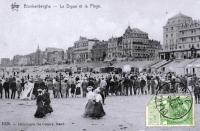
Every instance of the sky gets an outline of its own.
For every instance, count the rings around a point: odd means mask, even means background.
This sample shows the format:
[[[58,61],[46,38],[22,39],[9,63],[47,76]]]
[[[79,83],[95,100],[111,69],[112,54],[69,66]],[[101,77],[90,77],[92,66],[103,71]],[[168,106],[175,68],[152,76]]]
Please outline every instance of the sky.
[[[54,47],[66,49],[69,47],[82,36],[89,38],[96,38],[100,40],[108,40],[111,36],[115,37],[122,36],[128,25],[132,28],[138,28],[148,33],[151,40],[154,39],[162,42],[162,28],[167,23],[167,19],[181,12],[182,13],[191,17],[194,19],[200,19],[200,0],[0,0],[0,58],[6,57],[11,58],[15,55],[19,54],[23,55],[36,51],[38,44],[43,51],[47,47]],[[40,4],[45,5],[47,4],[53,7],[49,9],[37,8],[24,8],[24,4],[31,5],[36,5]],[[83,8],[75,8],[71,9],[67,8],[60,8],[60,5],[68,5],[83,5]],[[11,4],[15,2],[20,6],[18,11],[13,11],[11,8]],[[89,6],[91,4],[101,6],[97,9]],[[88,8],[84,7],[88,4]]]

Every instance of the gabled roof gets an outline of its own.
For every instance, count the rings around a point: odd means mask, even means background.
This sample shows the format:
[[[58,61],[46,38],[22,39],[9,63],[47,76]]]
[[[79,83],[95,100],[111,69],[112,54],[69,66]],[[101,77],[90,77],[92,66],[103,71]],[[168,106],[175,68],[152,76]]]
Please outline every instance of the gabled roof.
[[[130,27],[129,25],[125,32],[129,32],[139,34],[147,34],[147,33],[137,28],[130,28]]]
[[[137,28],[132,28],[132,32],[135,33],[145,34],[147,33]]]
[[[188,16],[181,13],[178,13],[178,14],[170,18],[170,19],[183,18],[192,18]]]

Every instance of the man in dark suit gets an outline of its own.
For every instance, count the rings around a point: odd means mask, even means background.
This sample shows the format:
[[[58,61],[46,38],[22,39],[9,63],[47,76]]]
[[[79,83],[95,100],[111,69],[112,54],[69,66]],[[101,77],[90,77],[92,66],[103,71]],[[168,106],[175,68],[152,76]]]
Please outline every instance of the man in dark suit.
[[[200,99],[199,101],[200,97],[200,82],[198,81],[194,84],[194,86],[195,84],[194,89],[195,103],[198,104],[200,104]]]
[[[146,82],[142,76],[140,83],[141,93],[143,96],[144,92],[144,87],[146,86]],[[146,93],[146,92],[145,91],[145,93]]]
[[[128,96],[128,91],[129,89],[132,90],[130,89],[130,85],[131,85],[130,79],[128,78],[128,75],[125,76],[123,83],[125,89],[125,95]],[[131,93],[132,93],[132,92]],[[132,94],[131,94],[132,95]]]
[[[12,92],[11,95],[11,99],[15,99],[16,89],[17,91],[16,84],[16,79],[14,77],[12,81],[10,84],[10,88]]]
[[[0,97],[1,99],[3,94],[1,93],[3,93],[3,89],[2,80],[0,80]]]
[[[5,98],[8,98],[9,100],[9,82],[7,77],[6,80],[3,85],[3,87],[5,91]]]

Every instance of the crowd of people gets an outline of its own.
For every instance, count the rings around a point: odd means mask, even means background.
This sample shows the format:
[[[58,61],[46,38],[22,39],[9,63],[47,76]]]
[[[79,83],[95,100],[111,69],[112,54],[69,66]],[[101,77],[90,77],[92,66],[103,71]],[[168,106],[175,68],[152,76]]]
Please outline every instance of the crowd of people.
[[[174,73],[170,73],[166,74],[162,73],[150,73],[142,72],[140,73],[124,73],[120,74],[110,73],[105,74],[101,73],[96,74],[92,73],[73,74],[71,73],[57,74],[53,76],[49,74],[42,78],[40,75],[34,76],[13,76],[5,77],[0,80],[0,98],[11,99],[36,99],[37,106],[37,110],[34,116],[40,118],[53,111],[52,107],[50,105],[51,101],[50,99],[64,98],[75,97],[86,97],[88,101],[85,108],[85,112],[83,116],[86,117],[99,118],[105,115],[103,108],[104,103],[105,105],[105,98],[108,96],[117,96],[140,95],[154,95],[157,93],[161,93],[165,94],[170,93],[187,93],[191,94],[195,96],[195,103],[198,104],[200,103],[200,80],[195,74],[191,76],[183,75],[185,76],[177,75]]]
[[[136,95],[155,94],[159,87],[161,87],[163,83],[172,82],[171,86],[162,87],[162,93],[163,92],[167,93],[172,91],[176,92],[179,90],[175,86],[175,82],[178,81],[183,84],[183,90],[187,91],[187,86],[193,93],[194,91],[195,98],[199,99],[200,90],[199,87],[200,82],[198,78],[194,74],[192,77],[175,75],[174,73],[163,74],[161,73],[157,74],[153,73],[149,73],[127,74],[128,73],[120,74],[94,74],[91,73],[87,74],[69,74],[61,75],[59,74],[53,77],[46,75],[43,79],[39,76],[29,76],[29,78],[26,76],[21,77],[15,76],[11,76],[0,80],[0,98],[3,98],[3,94],[6,99],[14,99],[18,98],[19,100],[23,92],[26,88],[26,84],[32,83],[34,86],[31,97],[32,99],[37,98],[38,94],[38,89],[46,89],[49,93],[51,98],[57,98],[80,97],[86,97],[87,89],[88,86],[92,86],[94,90],[99,87],[103,90],[103,103],[105,97],[109,95],[111,96],[115,95],[116,96],[120,95],[121,96]],[[200,102],[198,99],[196,103]]]

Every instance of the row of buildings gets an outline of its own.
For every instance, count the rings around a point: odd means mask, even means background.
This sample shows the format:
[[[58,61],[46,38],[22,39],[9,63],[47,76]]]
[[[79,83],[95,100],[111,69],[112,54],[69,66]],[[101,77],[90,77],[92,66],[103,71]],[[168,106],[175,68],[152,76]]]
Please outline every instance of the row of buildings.
[[[159,41],[149,39],[148,33],[144,32],[137,28],[132,28],[128,26],[123,35],[119,37],[113,37],[105,41],[100,41],[96,39],[88,39],[84,37],[80,37],[80,39],[74,43],[73,47],[68,48],[67,53],[68,57],[67,58],[69,62],[74,63],[79,63],[93,61],[115,61],[123,60],[136,61],[161,59],[165,60],[176,59],[185,59],[200,58],[200,20],[196,20],[186,15],[180,13],[168,19],[167,23],[163,27],[163,41],[162,48]]]
[[[25,55],[17,55],[12,58],[14,59],[4,58],[1,59],[1,66],[16,65],[38,65],[51,64],[74,63],[81,63],[107,61],[140,61],[144,60],[165,59],[188,59],[200,57],[200,20],[195,20],[191,17],[185,15],[180,13],[170,18],[169,18],[166,24],[163,28],[163,44],[162,48],[159,41],[149,39],[148,35],[149,34],[137,28],[131,28],[129,25],[125,30],[123,35],[119,37],[112,37],[106,41],[102,41],[95,38],[91,39],[84,37],[80,37],[79,40],[75,41],[72,47],[70,47],[66,50],[55,48],[48,48],[44,51],[40,51],[39,46],[36,52]]]
[[[73,63],[78,64],[76,63],[99,62],[113,61],[124,60],[134,61],[143,60],[150,60],[158,58],[158,53],[161,49],[161,45],[159,41],[149,39],[148,34],[136,28],[132,28],[128,26],[123,35],[119,37],[112,37],[106,41],[102,41],[95,38],[91,39],[84,37],[80,37],[79,40],[75,41],[73,46],[68,48],[66,51],[62,49],[54,48],[48,48],[44,51],[40,51],[39,46],[36,52],[25,55],[17,55],[12,58],[14,59],[4,58],[1,59],[1,66],[26,66],[39,65],[54,64]]]
[[[158,58],[158,52],[161,51],[161,45],[159,41],[149,39],[148,34],[136,28],[132,28],[128,26],[123,35],[119,37],[113,37],[109,39],[106,41],[101,41],[95,38],[96,39],[89,39],[85,37],[80,37],[79,40],[75,42],[73,46],[68,48],[67,52],[68,60],[71,63],[83,63],[87,62],[110,61],[128,60],[132,61],[151,60]]]
[[[37,65],[54,64],[58,64],[63,62],[63,61],[66,57],[63,49],[55,48],[46,48],[45,51],[41,51],[39,47],[39,45],[37,49],[35,52],[25,55],[16,55],[12,58],[14,59],[5,58],[1,58],[1,66],[30,66]]]

